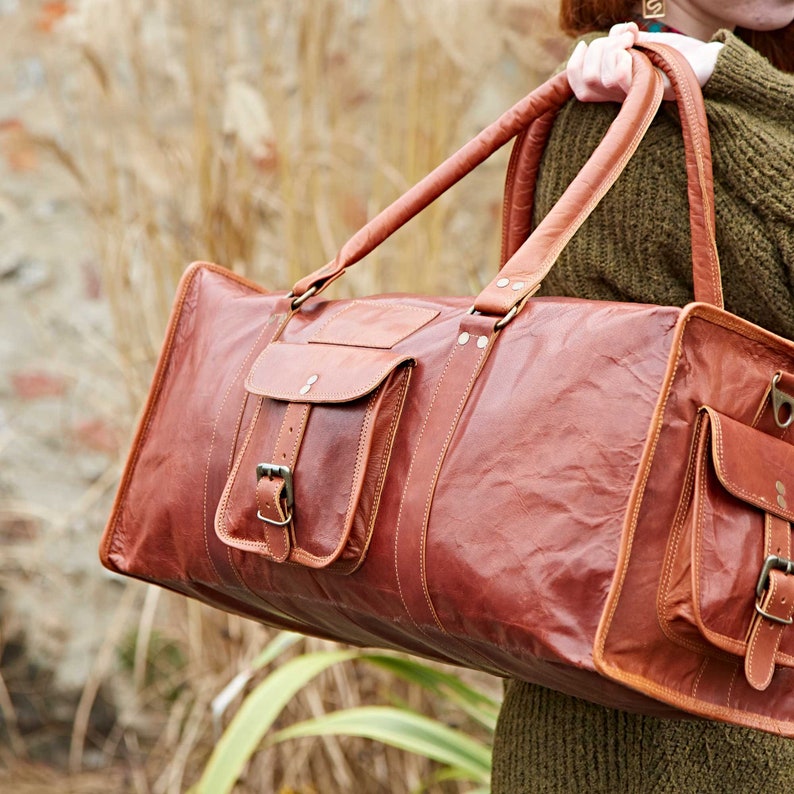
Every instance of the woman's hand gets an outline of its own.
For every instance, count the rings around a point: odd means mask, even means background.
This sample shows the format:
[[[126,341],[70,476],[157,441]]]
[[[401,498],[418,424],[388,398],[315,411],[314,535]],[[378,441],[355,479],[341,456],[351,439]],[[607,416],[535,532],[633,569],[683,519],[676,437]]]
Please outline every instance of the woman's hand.
[[[645,41],[662,43],[677,49],[692,66],[701,87],[705,85],[713,72],[719,52],[723,45],[719,42],[703,42],[697,39],[674,33],[650,33],[640,32],[635,22],[613,26],[608,35],[594,40],[588,45],[581,41],[572,53],[567,66],[567,75],[572,88],[578,99],[585,102],[622,101],[631,85],[632,73],[632,61],[628,50],[637,42]],[[663,75],[665,87],[664,99],[675,99],[668,79]]]

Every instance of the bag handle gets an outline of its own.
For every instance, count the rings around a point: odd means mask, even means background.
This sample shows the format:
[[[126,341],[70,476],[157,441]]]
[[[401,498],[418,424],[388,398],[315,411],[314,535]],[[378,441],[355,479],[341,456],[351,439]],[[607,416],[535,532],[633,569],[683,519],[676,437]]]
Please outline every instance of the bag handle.
[[[564,72],[554,76],[521,100],[367,223],[344,244],[331,262],[298,281],[292,289],[294,309],[311,295],[318,294],[340,276],[346,268],[356,263],[422,210],[535,120],[549,112],[559,110],[573,95]],[[619,113],[623,131],[636,129],[641,123],[649,123],[648,114],[652,117],[661,100],[661,80],[646,58],[634,52],[634,78],[631,89]],[[619,151],[619,142],[612,149]],[[653,104],[652,113],[647,112]]]
[[[646,57],[633,49],[634,81],[618,115],[604,139],[561,199],[534,233],[507,263],[499,275],[478,296],[475,309],[484,313],[513,316],[531,294],[535,292],[561,250],[622,171],[651,122],[661,101],[661,79]],[[311,295],[317,294],[419,212],[537,118],[562,106],[572,95],[566,76],[562,72],[527,96],[369,222],[342,247],[334,260],[298,282],[293,289],[294,309]],[[687,147],[687,160],[697,160],[687,169],[690,180],[697,177],[701,183],[689,191],[696,200],[692,211],[709,212],[713,230],[713,197],[711,191],[709,151],[702,139],[707,130],[703,111],[703,124],[687,137],[698,142]],[[661,47],[663,67],[669,68],[668,61],[673,60],[670,78],[686,109],[681,115],[685,130],[692,121],[697,105],[691,83],[697,84],[684,59],[669,48]],[[710,273],[704,283],[720,286],[716,249],[703,260],[703,253],[711,246],[699,238],[693,252],[697,296],[701,299],[702,271],[717,270]],[[702,298],[721,306],[721,294],[712,291]],[[709,228],[709,221],[693,225],[693,236]],[[660,45],[646,48],[655,56]],[[506,284],[511,284],[512,290],[503,290]]]
[[[711,162],[707,121],[700,88],[686,63],[682,64],[678,52],[651,42],[637,45],[644,50],[654,64],[669,74],[676,93],[681,119],[687,174],[694,291],[695,299],[722,307],[723,303],[719,263],[715,232],[715,219]],[[549,132],[543,128],[534,140],[517,140],[506,181],[503,216],[503,234],[502,261],[504,266],[530,236],[531,224],[525,217],[531,215],[538,164],[541,155],[535,149],[544,147]],[[547,275],[549,269],[534,276],[538,283]],[[534,278],[529,273],[524,278]],[[520,196],[515,194],[520,187]]]

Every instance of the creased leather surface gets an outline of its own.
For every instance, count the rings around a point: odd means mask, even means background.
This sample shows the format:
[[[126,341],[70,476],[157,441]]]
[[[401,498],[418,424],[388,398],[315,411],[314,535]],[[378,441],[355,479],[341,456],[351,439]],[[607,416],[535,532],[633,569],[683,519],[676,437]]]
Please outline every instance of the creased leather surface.
[[[683,493],[694,420],[702,404],[742,424],[751,425],[770,381],[779,368],[790,372],[794,363],[794,345],[739,318],[703,304],[691,304],[681,317],[680,354],[672,358],[649,434],[646,461],[635,486],[627,516],[616,577],[599,630],[595,648],[596,666],[605,674],[694,713],[794,736],[794,670],[779,667],[765,693],[753,689],[740,671],[744,660],[715,648],[710,652],[671,641],[658,620],[655,601],[665,552],[678,503],[670,495]],[[737,579],[741,585],[724,589],[726,611],[738,600],[746,605],[754,590],[764,549],[763,525],[742,505],[738,510],[723,509],[719,528],[720,556],[706,560],[724,577]],[[769,443],[784,443],[770,436]]]
[[[678,501],[692,492],[690,454],[701,405],[755,432],[767,432],[769,383],[776,372],[794,373],[794,345],[719,309],[718,262],[708,253],[711,195],[707,161],[695,143],[689,155],[691,199],[704,217],[694,225],[696,279],[712,303],[681,308],[529,297],[531,284],[504,292],[497,278],[481,295],[483,313],[468,313],[472,298],[385,296],[338,302],[311,297],[295,312],[286,293],[269,293],[215,266],[196,265],[184,276],[153,385],[101,546],[102,561],[110,568],[272,625],[361,645],[399,649],[541,684],[612,706],[666,716],[679,710],[794,736],[794,670],[770,663],[790,642],[784,631],[758,639],[758,659],[743,676],[743,658],[705,641],[683,643],[666,632],[658,612],[666,549],[678,529]],[[316,557],[339,555],[348,567],[320,569],[273,559],[224,542],[224,509],[214,514],[244,463],[288,447],[276,427],[286,413],[259,423],[264,401],[300,400],[301,379],[266,384],[261,397],[245,390],[245,378],[271,351],[302,348],[295,360],[321,367],[324,348],[337,366],[323,372],[338,384],[311,406],[293,467],[306,489],[295,502],[314,505],[317,514],[300,532],[296,518],[277,557],[299,548]],[[362,230],[334,263],[299,283],[296,294],[328,283],[478,162],[495,142],[490,133],[454,157],[377,223]],[[734,575],[736,567],[762,558],[770,535],[754,521],[735,520],[729,500],[715,499],[713,533],[718,570]],[[589,186],[600,192],[621,168],[615,153],[629,132],[624,118],[573,195]],[[551,253],[583,216],[577,202],[563,208],[529,248]],[[658,78],[641,55],[633,56],[640,69],[633,100],[645,122],[659,96]],[[559,80],[521,105],[532,119],[552,111],[570,92]],[[373,401],[380,392],[389,421],[363,426],[357,401]],[[776,571],[768,608],[785,615],[788,588]],[[366,468],[340,509],[339,483],[360,465]],[[245,516],[257,509],[254,482],[235,497]],[[511,322],[496,324],[509,302],[524,308]],[[499,140],[521,128],[509,117],[494,131]],[[372,467],[359,452],[362,439],[378,448]],[[376,344],[368,345],[354,318],[365,318]],[[713,590],[707,609],[716,614],[723,591]],[[729,583],[726,602],[747,597]],[[319,431],[311,425],[322,410],[329,419]],[[353,514],[348,559],[342,546]],[[691,561],[675,569],[685,578],[693,569]],[[737,555],[727,546],[738,533]],[[755,477],[751,465],[738,479]]]
[[[476,665],[499,675],[523,675],[569,688],[575,694],[602,700],[611,689],[593,675],[592,648],[597,623],[612,578],[629,491],[638,465],[680,309],[539,298],[495,337],[447,448],[429,511],[423,564],[417,558],[410,581],[396,582],[394,532],[419,435],[450,354],[460,343],[461,327],[469,328],[465,351],[478,351],[478,339],[492,329],[492,321],[467,314],[467,299],[409,298],[410,305],[439,312],[436,318],[393,347],[389,355],[415,358],[365,563],[350,576],[269,562],[259,554],[224,548],[238,584],[232,589],[213,572],[219,552],[205,546],[203,505],[194,483],[205,475],[186,466],[169,467],[167,495],[152,499],[152,489],[162,490],[163,472],[149,462],[165,455],[206,461],[210,442],[205,433],[191,432],[188,449],[173,449],[180,429],[197,425],[193,411],[216,412],[219,398],[206,405],[178,397],[178,384],[207,384],[207,393],[220,395],[250,349],[265,320],[284,305],[283,295],[247,294],[252,308],[242,313],[234,301],[224,310],[227,276],[200,269],[201,301],[176,322],[202,329],[209,315],[235,342],[212,356],[188,354],[174,347],[163,364],[168,377],[152,410],[156,431],[144,434],[136,455],[135,476],[126,479],[103,544],[103,560],[113,568],[272,624],[359,644],[404,648],[423,655]],[[279,342],[309,346],[316,329],[347,302],[310,301],[285,327]],[[423,622],[420,631],[402,603],[400,586],[422,593],[422,579],[443,627]],[[335,467],[319,461],[308,475],[319,498],[335,491]],[[628,691],[619,695],[627,706],[667,714],[669,709]],[[582,510],[578,495],[583,487],[599,505],[598,511]],[[219,438],[232,433],[237,416],[230,411],[216,432]],[[228,402],[240,406],[245,388],[240,376]],[[567,359],[567,365],[548,375],[548,356]],[[215,327],[211,323],[198,351],[214,343]],[[214,462],[226,475],[227,451]],[[367,298],[373,307],[396,298]],[[427,482],[415,483],[424,504]],[[207,499],[220,500],[222,484]],[[562,664],[586,671],[580,678]],[[400,531],[418,531],[412,523]]]

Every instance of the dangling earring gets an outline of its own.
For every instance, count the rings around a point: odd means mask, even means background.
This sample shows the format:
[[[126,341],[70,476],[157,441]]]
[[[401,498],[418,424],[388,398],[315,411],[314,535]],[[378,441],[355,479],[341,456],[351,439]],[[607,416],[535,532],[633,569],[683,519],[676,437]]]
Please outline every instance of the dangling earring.
[[[642,16],[646,19],[659,19],[664,18],[666,13],[665,0],[643,0],[642,7]]]

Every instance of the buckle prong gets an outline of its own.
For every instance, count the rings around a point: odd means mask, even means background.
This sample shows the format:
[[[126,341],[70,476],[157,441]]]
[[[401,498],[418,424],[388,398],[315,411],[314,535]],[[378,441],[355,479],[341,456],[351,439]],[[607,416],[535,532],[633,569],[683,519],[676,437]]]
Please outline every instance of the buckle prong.
[[[257,517],[261,520],[271,525],[283,527],[287,525],[292,521],[293,515],[292,508],[294,504],[294,499],[293,478],[291,469],[286,466],[268,463],[259,463],[256,468],[257,482],[266,476],[270,481],[275,477],[280,477],[283,481],[284,501],[288,514],[284,521],[277,521],[262,515],[261,511],[257,510]]]
[[[772,570],[782,571],[786,575],[794,574],[794,561],[786,558],[775,555],[768,555],[763,564],[756,587],[756,598],[755,609],[758,614],[769,620],[786,625],[790,625],[794,623],[794,619],[790,618],[788,619],[779,617],[766,612],[761,606],[761,601],[764,594],[769,588],[769,577]]]

